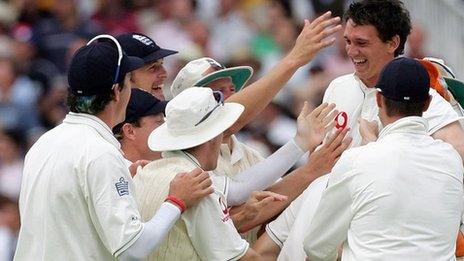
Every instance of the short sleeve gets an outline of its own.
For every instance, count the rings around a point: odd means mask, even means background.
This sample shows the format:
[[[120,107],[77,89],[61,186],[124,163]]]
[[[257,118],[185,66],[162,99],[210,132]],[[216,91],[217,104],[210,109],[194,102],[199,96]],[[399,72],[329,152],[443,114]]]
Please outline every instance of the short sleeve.
[[[304,194],[301,194],[298,198],[293,201],[277,218],[266,226],[266,231],[269,237],[281,248],[282,248],[285,241],[287,240],[296,218],[298,210],[301,206],[304,200]]]
[[[329,175],[324,175],[313,181],[298,198],[293,201],[277,218],[266,226],[266,231],[271,239],[282,248],[284,243],[292,232],[292,230],[295,226],[295,220],[299,217],[303,215],[307,220],[311,220],[315,210],[319,202],[320,197],[327,185]]]
[[[182,220],[185,222],[189,237],[197,253],[202,260],[238,260],[245,254],[249,247],[249,245],[245,240],[241,238],[229,216],[227,205],[224,195],[218,191],[215,192],[202,200],[195,206],[189,209],[182,214]]]
[[[427,119],[429,127],[428,134],[431,135],[440,129],[449,124],[459,120],[460,119],[458,115],[449,102],[448,102],[442,97],[433,89],[430,89],[430,95],[432,95],[432,100],[428,109],[428,110],[423,113],[423,117]]]
[[[134,187],[133,182],[122,156],[110,153],[104,153],[89,164],[85,177],[84,191],[89,207],[90,216],[100,238],[105,246],[111,254],[117,257],[137,240],[141,233],[143,226],[134,196]]]

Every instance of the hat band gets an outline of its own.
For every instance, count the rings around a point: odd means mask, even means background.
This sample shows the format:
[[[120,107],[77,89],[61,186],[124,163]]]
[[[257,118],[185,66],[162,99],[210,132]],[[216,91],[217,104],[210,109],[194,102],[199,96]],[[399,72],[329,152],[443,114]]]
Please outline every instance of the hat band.
[[[216,120],[218,116],[222,114],[221,112],[222,112],[224,108],[225,107],[220,105],[215,107],[216,109],[209,111],[211,112],[209,116],[207,117],[203,117],[205,118],[200,124],[196,125],[191,125],[184,128],[175,128],[170,124],[168,119],[167,124],[167,128],[170,133],[175,136],[180,136],[188,134],[189,135],[197,133],[203,131],[208,128],[210,122],[212,122]]]

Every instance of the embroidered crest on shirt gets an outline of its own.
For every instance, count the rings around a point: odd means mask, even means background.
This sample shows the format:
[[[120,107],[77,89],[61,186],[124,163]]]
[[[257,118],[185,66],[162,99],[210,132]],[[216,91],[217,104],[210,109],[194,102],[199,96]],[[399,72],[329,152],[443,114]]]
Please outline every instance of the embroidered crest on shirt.
[[[228,208],[223,195],[222,194],[219,198],[219,203],[221,207],[222,212],[222,216],[221,220],[224,222],[226,222],[230,217],[229,208]]]
[[[120,196],[129,195],[128,181],[125,181],[123,177],[121,177],[118,182],[115,183],[115,186],[117,191],[119,195]]]

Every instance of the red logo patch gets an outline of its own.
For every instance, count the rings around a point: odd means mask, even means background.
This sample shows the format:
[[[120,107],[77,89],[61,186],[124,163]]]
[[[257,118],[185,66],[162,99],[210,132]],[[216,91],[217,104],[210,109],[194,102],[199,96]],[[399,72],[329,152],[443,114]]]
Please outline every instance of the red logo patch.
[[[230,219],[230,211],[229,213],[230,208],[228,208],[226,203],[225,200],[224,196],[221,195],[219,199],[219,203],[221,207],[222,213],[221,221],[225,222]]]
[[[338,129],[343,129],[347,126],[348,122],[348,116],[346,112],[342,111],[340,112],[339,112],[335,118],[335,128]]]

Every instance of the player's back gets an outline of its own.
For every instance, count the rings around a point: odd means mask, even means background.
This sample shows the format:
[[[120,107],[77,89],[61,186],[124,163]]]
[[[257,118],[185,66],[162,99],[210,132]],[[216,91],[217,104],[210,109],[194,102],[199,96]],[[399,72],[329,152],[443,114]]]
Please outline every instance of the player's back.
[[[407,133],[401,131],[380,137],[379,141],[363,147],[352,149],[348,156],[353,160],[352,164],[357,173],[352,183],[353,207],[353,216],[348,235],[348,247],[344,247],[344,258],[351,260],[400,260],[406,257],[410,260],[454,260],[454,245],[463,208],[462,161],[458,153],[448,144],[424,134],[415,133],[411,131]]]
[[[110,260],[114,259],[101,242],[93,223],[92,211],[88,204],[89,198],[86,189],[86,173],[90,163],[105,151],[116,150],[99,137],[98,133],[89,126],[63,123],[45,134],[38,140],[26,155],[20,199],[21,227],[15,259],[20,260]]]

